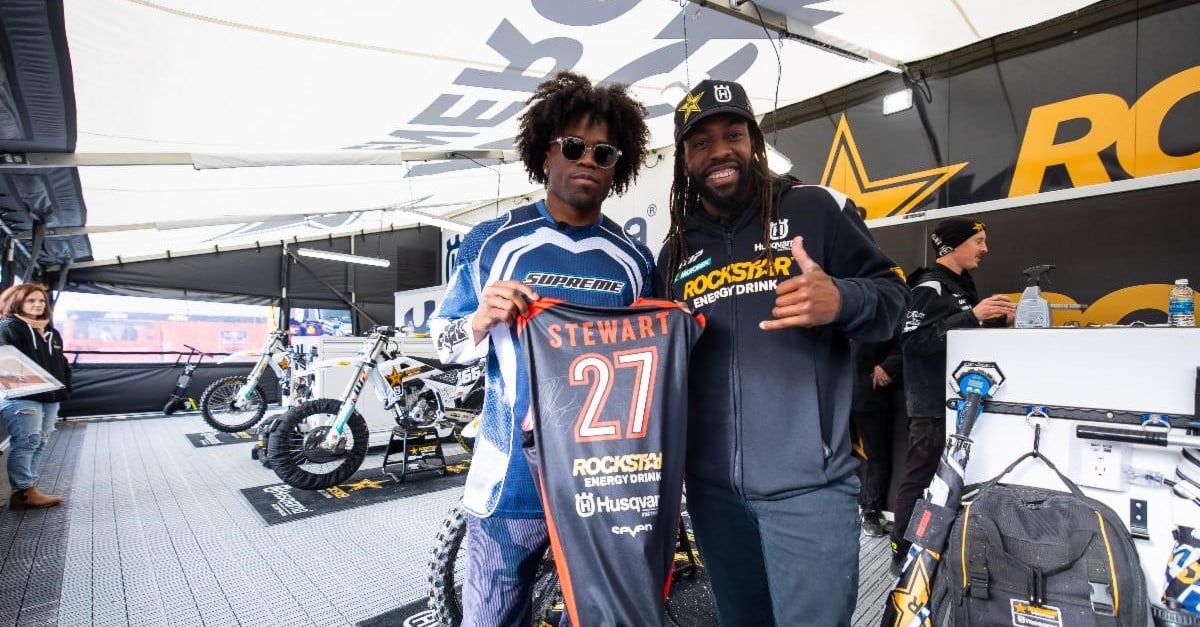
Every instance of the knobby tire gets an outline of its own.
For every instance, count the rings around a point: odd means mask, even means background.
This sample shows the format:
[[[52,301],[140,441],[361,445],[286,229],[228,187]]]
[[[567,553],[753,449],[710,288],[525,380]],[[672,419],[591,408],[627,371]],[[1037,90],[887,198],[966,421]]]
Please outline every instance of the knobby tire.
[[[265,413],[267,406],[265,393],[260,386],[256,386],[252,393],[247,409],[241,411],[250,412],[248,420],[238,423],[229,423],[220,419],[229,410],[234,397],[247,380],[247,376],[235,375],[216,380],[205,389],[201,396],[199,404],[202,417],[209,426],[218,431],[229,433],[243,432],[259,422]]]
[[[302,467],[307,461],[304,449],[305,434],[301,429],[309,416],[318,414],[337,415],[342,401],[334,399],[318,399],[304,403],[289,410],[274,429],[268,442],[268,459],[270,467],[284,483],[300,489],[309,490],[326,489],[345,481],[357,471],[367,454],[369,434],[365,419],[356,411],[352,414],[346,424],[352,438],[351,447],[340,455],[340,464],[326,472],[312,472]]]

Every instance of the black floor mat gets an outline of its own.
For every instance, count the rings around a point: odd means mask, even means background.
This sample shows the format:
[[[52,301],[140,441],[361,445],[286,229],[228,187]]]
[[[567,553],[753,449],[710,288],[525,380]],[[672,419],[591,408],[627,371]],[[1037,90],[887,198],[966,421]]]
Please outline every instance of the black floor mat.
[[[229,433],[210,431],[211,432],[191,433],[185,434],[191,444],[195,447],[200,448],[250,442],[256,442],[258,435],[254,433],[243,431],[244,432]]]
[[[300,490],[282,483],[241,489],[241,492],[268,525],[286,522],[459,486],[465,483],[469,460],[467,455],[446,457],[447,469],[444,475],[437,471],[410,473],[399,483],[377,466],[361,469],[348,480],[332,488],[316,491]],[[390,465],[390,469],[398,471],[400,465]]]

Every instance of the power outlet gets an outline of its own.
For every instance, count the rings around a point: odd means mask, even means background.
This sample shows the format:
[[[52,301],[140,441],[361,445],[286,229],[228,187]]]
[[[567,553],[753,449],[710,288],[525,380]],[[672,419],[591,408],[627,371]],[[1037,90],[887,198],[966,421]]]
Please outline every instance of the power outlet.
[[[1126,444],[1077,440],[1074,450],[1077,454],[1072,475],[1077,484],[1108,490],[1122,491],[1127,487],[1126,478],[1123,471],[1127,463],[1129,448]]]

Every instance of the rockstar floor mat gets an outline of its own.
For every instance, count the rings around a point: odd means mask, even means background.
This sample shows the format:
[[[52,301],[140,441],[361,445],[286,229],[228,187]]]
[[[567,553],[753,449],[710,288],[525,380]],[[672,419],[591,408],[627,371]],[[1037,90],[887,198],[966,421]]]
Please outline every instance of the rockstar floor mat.
[[[241,489],[242,494],[268,525],[276,524],[459,486],[464,485],[470,458],[465,455],[446,456],[446,474],[435,471],[409,473],[401,483],[377,466],[361,469],[348,480],[325,490],[311,491],[294,488],[282,483]]]
[[[233,433],[228,433],[211,431],[209,432],[191,433],[185,434],[190,443],[195,447],[200,448],[204,448],[214,446],[252,442],[257,441],[257,434],[252,432],[245,431]]]

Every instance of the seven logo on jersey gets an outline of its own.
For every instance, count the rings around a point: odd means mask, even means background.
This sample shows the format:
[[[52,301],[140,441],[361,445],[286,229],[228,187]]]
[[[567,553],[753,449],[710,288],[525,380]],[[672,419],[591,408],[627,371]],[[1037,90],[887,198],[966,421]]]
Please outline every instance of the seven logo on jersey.
[[[653,531],[653,524],[648,523],[631,526],[611,526],[611,532],[616,535],[628,534],[632,537],[636,537],[640,533],[644,531]]]

